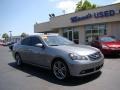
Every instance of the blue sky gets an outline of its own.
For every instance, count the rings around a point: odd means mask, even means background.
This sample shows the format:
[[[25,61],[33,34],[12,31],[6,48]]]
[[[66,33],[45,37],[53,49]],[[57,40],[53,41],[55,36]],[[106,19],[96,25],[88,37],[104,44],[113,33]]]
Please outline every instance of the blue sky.
[[[34,32],[34,25],[37,21],[39,23],[41,22],[48,21],[49,19],[49,13],[53,13],[58,16],[59,14],[60,16],[63,12],[61,11],[65,10],[67,14],[68,13],[73,12],[76,4],[79,0],[0,0],[0,37],[1,37],[3,33],[8,33],[9,35],[9,31],[12,31],[12,35],[19,35],[23,32],[27,33],[28,34],[33,34]],[[96,4],[100,6],[105,5],[111,4],[116,2],[120,2],[120,0],[89,0],[91,2]]]

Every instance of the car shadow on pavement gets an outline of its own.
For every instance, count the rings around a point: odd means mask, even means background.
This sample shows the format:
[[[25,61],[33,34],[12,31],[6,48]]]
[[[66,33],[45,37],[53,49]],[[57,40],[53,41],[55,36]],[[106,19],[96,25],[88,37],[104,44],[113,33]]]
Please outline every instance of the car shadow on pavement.
[[[120,55],[114,54],[110,55],[104,55],[105,59],[119,59],[120,57]]]
[[[47,69],[40,68],[26,64],[22,64],[24,65],[22,67],[18,67],[15,63],[16,62],[11,62],[13,63],[8,63],[8,65],[16,69],[26,73],[29,75],[25,76],[29,78],[32,77],[37,77],[44,80],[48,81],[48,82],[60,85],[67,86],[75,86],[85,84],[97,79],[101,74],[103,72],[99,71],[99,72],[88,76],[80,77],[71,77],[64,81],[59,81],[61,80],[56,79],[50,70],[45,70]]]

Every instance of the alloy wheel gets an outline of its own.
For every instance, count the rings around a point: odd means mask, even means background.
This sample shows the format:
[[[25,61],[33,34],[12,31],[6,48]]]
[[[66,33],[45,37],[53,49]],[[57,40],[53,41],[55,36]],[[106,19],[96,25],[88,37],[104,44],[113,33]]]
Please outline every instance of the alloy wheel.
[[[22,62],[20,57],[19,54],[16,54],[15,58],[16,60],[16,64],[19,66],[21,66]]]
[[[61,61],[55,61],[53,65],[53,72],[56,78],[60,79],[61,80],[65,79],[66,78],[68,73],[67,72],[67,67],[65,63]]]

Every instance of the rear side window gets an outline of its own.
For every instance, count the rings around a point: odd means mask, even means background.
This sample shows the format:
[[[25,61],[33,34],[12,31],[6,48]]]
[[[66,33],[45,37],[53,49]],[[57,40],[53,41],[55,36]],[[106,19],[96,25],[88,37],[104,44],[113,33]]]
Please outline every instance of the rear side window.
[[[24,39],[21,41],[22,46],[23,45],[30,45],[30,38],[29,37]]]
[[[41,40],[37,37],[30,37],[30,44],[31,46],[35,46],[35,44],[41,43]]]

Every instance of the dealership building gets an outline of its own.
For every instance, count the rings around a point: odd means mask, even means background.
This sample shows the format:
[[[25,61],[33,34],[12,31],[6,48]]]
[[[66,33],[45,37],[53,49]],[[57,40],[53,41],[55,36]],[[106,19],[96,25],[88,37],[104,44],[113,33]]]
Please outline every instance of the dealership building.
[[[37,33],[58,33],[63,36],[75,42],[76,43],[81,44],[79,43],[86,44],[92,41],[96,36],[103,35],[107,35],[114,36],[119,39],[120,39],[120,3],[116,3],[118,4],[107,5],[107,6],[98,7],[94,9],[84,10],[86,11],[81,11],[73,13],[63,15],[59,16],[54,16],[54,15],[50,17],[50,21],[41,23],[36,23],[34,26],[34,32]]]

